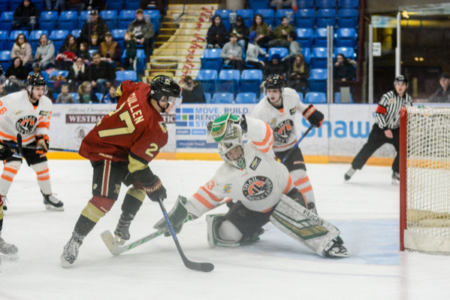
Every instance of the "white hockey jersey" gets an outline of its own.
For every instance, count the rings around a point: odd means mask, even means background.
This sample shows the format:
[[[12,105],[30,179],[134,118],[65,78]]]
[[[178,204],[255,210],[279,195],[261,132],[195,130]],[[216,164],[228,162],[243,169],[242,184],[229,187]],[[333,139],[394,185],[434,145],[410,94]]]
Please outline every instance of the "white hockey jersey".
[[[52,102],[48,97],[42,96],[37,106],[33,106],[28,97],[28,91],[22,91],[7,95],[7,96],[0,98],[0,139],[17,142],[17,134],[20,133],[22,137],[22,142],[24,146],[35,142],[35,135],[48,135],[52,111]]]
[[[285,151],[293,147],[297,141],[298,138],[295,127],[295,112],[303,113],[307,106],[301,102],[297,92],[293,89],[289,88],[285,88],[282,94],[283,102],[283,108],[279,110],[272,106],[266,96],[256,106],[252,113],[252,117],[262,120],[268,124],[272,128],[274,137],[274,143],[273,150],[276,152],[280,152]]]
[[[247,122],[248,130],[246,136],[249,140],[244,146],[244,154],[246,162],[246,169],[240,170],[226,163],[221,166],[211,180],[199,189],[193,196],[189,198],[186,207],[190,212],[198,217],[209,210],[214,208],[225,198],[230,198],[236,201],[240,200],[244,206],[253,211],[264,212],[271,210],[278,202],[282,194],[289,192],[294,187],[292,180],[286,167],[274,159],[274,154],[272,150],[273,138],[272,131],[268,125],[260,120],[251,118],[247,118]]]

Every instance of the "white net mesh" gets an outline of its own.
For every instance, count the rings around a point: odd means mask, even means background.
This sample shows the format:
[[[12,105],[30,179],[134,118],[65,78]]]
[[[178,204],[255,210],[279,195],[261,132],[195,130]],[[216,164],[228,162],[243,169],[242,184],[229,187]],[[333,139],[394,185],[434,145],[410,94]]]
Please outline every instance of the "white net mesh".
[[[405,233],[405,247],[408,249],[427,252],[450,253],[450,109],[442,108],[429,108],[423,109],[413,107],[408,108],[407,133],[407,227]]]

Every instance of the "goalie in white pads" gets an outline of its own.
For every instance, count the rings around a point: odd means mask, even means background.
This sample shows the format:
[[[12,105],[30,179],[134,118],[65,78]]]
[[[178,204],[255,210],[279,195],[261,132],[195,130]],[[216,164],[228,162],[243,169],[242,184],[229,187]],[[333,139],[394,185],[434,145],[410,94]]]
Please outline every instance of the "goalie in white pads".
[[[295,145],[298,137],[296,131],[295,124],[295,117],[297,112],[302,113],[305,119],[312,125],[318,128],[321,126],[325,116],[311,104],[307,105],[302,103],[296,91],[290,88],[285,88],[285,83],[284,78],[280,75],[275,74],[269,76],[265,83],[266,96],[258,104],[252,113],[252,117],[262,120],[268,124],[273,131],[274,141],[273,148],[277,159],[281,161]],[[308,208],[317,214],[315,199],[313,189],[306,172],[306,168],[303,156],[300,148],[296,148],[285,161],[284,164],[290,172],[294,185],[306,199]]]
[[[325,257],[344,257],[348,256],[338,229],[306,208],[306,202],[302,195],[294,186],[290,175],[286,167],[275,160],[272,148],[273,140],[272,130],[265,122],[256,119],[236,116],[228,113],[208,124],[208,138],[212,138],[219,143],[219,154],[225,162],[217,171],[214,177],[204,186],[200,187],[198,191],[188,199],[180,196],[176,204],[169,214],[174,230],[178,233],[186,221],[197,218],[218,205],[224,198],[229,197],[238,202],[232,203],[227,214],[207,215],[208,229],[208,241],[210,246],[220,246],[233,247],[259,240],[259,236],[263,233],[262,227],[270,221],[278,228],[317,253]],[[159,230],[167,228],[165,220],[161,219],[154,227]],[[244,145],[241,140],[244,133],[250,141]]]

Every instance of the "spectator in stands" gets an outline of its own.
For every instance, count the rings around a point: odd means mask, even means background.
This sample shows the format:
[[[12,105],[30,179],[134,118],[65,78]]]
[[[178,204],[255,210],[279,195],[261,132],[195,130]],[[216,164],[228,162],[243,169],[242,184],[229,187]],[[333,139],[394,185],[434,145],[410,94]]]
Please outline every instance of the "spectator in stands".
[[[100,44],[100,47],[99,52],[101,56],[103,61],[105,61],[109,63],[114,63],[116,67],[119,67],[121,63],[120,58],[121,60],[121,50],[119,44],[113,40],[112,34],[108,31],[105,35],[105,41]]]
[[[29,30],[34,30],[38,27],[37,18],[39,17],[39,13],[38,9],[35,4],[34,4],[29,0],[23,0],[22,4],[17,7],[13,15],[14,19],[11,24],[12,30],[17,30],[21,28],[25,27]]]
[[[117,90],[116,86],[112,84],[109,90],[109,93],[105,94],[102,100],[102,103],[117,103],[118,99],[116,94],[116,90]]]
[[[54,93],[54,92],[53,88],[47,88],[46,94],[45,92],[44,95],[49,98],[52,102],[52,103],[56,103],[56,100],[53,95]]]
[[[69,83],[69,87],[72,92],[75,92],[80,84],[85,81],[89,81],[90,78],[89,73],[90,75],[89,69],[90,67],[85,64],[82,57],[77,57],[76,61],[69,70],[68,78],[67,78]]]
[[[92,46],[99,46],[104,40],[105,34],[110,31],[107,25],[103,19],[98,15],[98,10],[90,10],[90,17],[83,26],[80,35],[79,42],[88,42]]]
[[[185,76],[184,81],[185,83],[182,91],[183,103],[206,103],[206,101],[201,83],[199,81],[193,80],[191,76]]]
[[[136,12],[136,20],[132,21],[129,25],[127,31],[131,32],[134,36],[134,41],[135,39],[137,45],[143,45],[146,56],[148,58],[150,57],[152,50],[153,39],[154,33],[154,28],[152,23],[144,17],[143,10],[139,8]]]
[[[249,32],[249,29],[245,26],[244,21],[244,20],[239,14],[236,18],[236,22],[230,30],[230,34],[233,33],[237,36],[238,40],[237,42],[240,47],[241,47],[243,52],[245,52],[247,40]]]
[[[289,55],[286,57],[281,60],[289,65],[287,66],[291,66],[296,59],[297,56],[302,53],[301,50],[301,44],[296,41],[297,37],[297,33],[295,31],[291,31],[288,36],[287,42],[288,40],[289,44]]]
[[[79,101],[79,103],[89,104],[90,103],[98,103],[99,101],[93,89],[92,88],[90,83],[86,81],[81,84],[78,89]]]
[[[84,0],[61,0],[63,1],[62,6],[63,9],[61,10],[69,10],[74,9],[72,8],[78,9],[78,14],[79,14],[85,9],[85,5]]]
[[[291,69],[289,79],[288,77],[289,86],[299,92],[305,91],[308,87],[308,81],[310,70],[309,64],[305,62],[304,55],[301,53],[296,56]]]
[[[19,34],[16,38],[16,40],[11,51],[11,59],[13,59],[17,57],[21,58],[23,64],[27,69],[31,70],[32,62],[33,64],[32,50],[31,45],[28,43],[26,38],[24,34]]]
[[[80,44],[79,52],[78,53],[78,57],[81,57],[86,64],[90,65],[91,59],[92,59],[90,54],[89,51],[89,44],[85,42],[84,42]]]
[[[276,6],[276,10],[281,9],[286,6],[291,5],[292,8],[295,14],[297,13],[298,9],[297,3],[296,0],[271,0],[270,5],[272,6]]]
[[[221,45],[225,44],[227,41],[227,36],[228,34],[226,29],[222,21],[222,19],[219,15],[215,15],[217,16],[214,16],[212,24],[207,33],[207,38],[208,48],[221,48]]]
[[[6,96],[8,93],[4,86],[2,85],[0,85],[0,98]]]
[[[56,101],[56,103],[60,103],[64,104],[69,103],[75,103],[75,101],[73,97],[69,92],[69,86],[68,84],[64,84],[61,88],[61,92],[58,97]]]
[[[290,43],[288,40],[288,37],[291,32],[295,32],[295,30],[293,26],[289,24],[289,20],[286,16],[282,17],[280,25],[276,27],[275,31],[272,32],[271,35],[273,39],[268,44],[269,47],[288,47]],[[271,31],[270,27],[268,31]]]
[[[268,43],[269,39],[270,32],[269,31],[269,26],[263,21],[263,17],[261,14],[257,14],[254,18],[252,26],[250,28],[250,32],[255,31],[256,31],[257,35],[256,39],[256,43],[261,47]]]
[[[66,38],[64,44],[60,48],[58,52],[58,54],[56,58],[56,68],[62,70],[70,70],[70,69],[75,61],[75,60],[78,55],[78,47],[76,42],[76,38],[71,34],[69,34]]]
[[[242,59],[242,49],[237,43],[237,36],[231,32],[230,37],[230,42],[226,43],[221,52],[220,56],[224,61],[224,65],[230,65],[232,69],[237,69],[241,71],[244,67],[245,63]]]
[[[55,49],[52,41],[48,40],[48,38],[46,34],[42,34],[39,41],[38,47],[36,51],[35,58],[33,65],[33,67],[37,66],[41,68],[42,70],[46,70],[55,66],[55,55],[54,57]]]
[[[125,41],[126,55],[123,66],[124,70],[129,70],[131,66],[134,71],[134,60],[136,57],[137,50],[136,47],[136,43],[133,37],[132,33],[127,31],[124,37]]]
[[[61,8],[62,10],[64,6],[65,0],[45,0],[46,8],[47,11],[53,11],[51,10],[57,11]]]
[[[442,73],[439,80],[440,86],[438,90],[430,97],[429,102],[432,103],[449,103],[450,101],[450,75],[447,73]]]
[[[114,82],[116,77],[114,69],[111,64],[107,63],[108,62],[101,61],[101,55],[97,52],[92,55],[93,59],[92,63],[89,68],[90,74],[90,80],[93,90],[100,93],[105,94],[110,87],[112,82]]]
[[[85,0],[85,5],[86,5],[88,10],[97,9],[95,10],[101,11],[106,9],[107,5],[107,1],[105,0]]]
[[[336,62],[334,67],[333,76],[334,80],[339,80],[343,81],[354,80],[356,76],[356,72],[355,68],[356,62],[352,60],[348,59],[341,53],[337,55]]]
[[[139,4],[139,8],[143,10],[150,10],[155,8],[158,10],[159,10],[161,16],[165,15],[164,14],[164,9],[165,3],[164,5],[164,0],[141,0]]]
[[[265,63],[261,60],[259,60],[259,56],[262,55],[268,57],[268,54],[257,45],[255,41],[258,34],[254,31],[252,31],[249,36],[249,42],[246,54],[246,64],[254,66],[257,69],[264,70]]]
[[[5,76],[7,79],[11,79],[26,80],[28,76],[29,70],[23,66],[22,61],[20,57],[17,57],[13,59],[13,63],[6,71]]]
[[[267,78],[268,75],[273,74],[278,74],[284,76],[285,76],[286,71],[285,69],[285,65],[281,63],[281,58],[279,54],[275,54],[273,55],[272,56],[272,60],[267,64],[266,65],[264,71],[264,79]]]

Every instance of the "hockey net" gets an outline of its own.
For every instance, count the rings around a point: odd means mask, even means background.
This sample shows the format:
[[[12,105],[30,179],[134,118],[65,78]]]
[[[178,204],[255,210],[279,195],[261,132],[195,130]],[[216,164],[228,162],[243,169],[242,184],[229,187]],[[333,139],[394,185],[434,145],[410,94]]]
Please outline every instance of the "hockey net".
[[[416,251],[435,253],[450,254],[450,108],[425,108],[410,107],[402,109],[400,124],[400,244],[402,252],[406,249]]]

